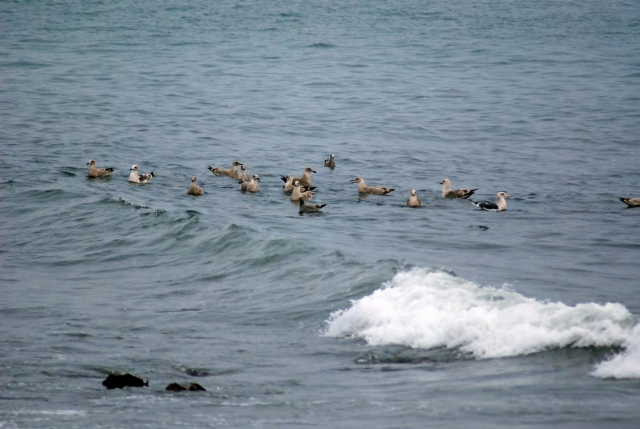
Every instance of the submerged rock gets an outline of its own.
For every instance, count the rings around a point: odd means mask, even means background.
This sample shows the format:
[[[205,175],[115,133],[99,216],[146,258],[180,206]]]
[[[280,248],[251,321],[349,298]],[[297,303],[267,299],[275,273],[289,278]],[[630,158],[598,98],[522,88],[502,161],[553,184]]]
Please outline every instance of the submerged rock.
[[[166,388],[167,391],[179,392],[180,391],[206,391],[206,389],[197,383],[190,383],[187,385],[181,385],[177,383],[170,383]]]
[[[108,377],[101,383],[109,389],[121,388],[129,386],[134,387],[141,387],[148,386],[148,382],[138,377],[132,375],[128,373],[123,374],[109,374]]]

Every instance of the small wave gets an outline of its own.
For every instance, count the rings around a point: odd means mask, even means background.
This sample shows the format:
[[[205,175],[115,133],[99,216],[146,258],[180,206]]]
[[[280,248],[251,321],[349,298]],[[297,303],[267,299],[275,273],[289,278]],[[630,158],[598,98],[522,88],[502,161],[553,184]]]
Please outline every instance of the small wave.
[[[312,44],[305,47],[312,48],[320,48],[322,49],[333,48],[337,46],[329,43],[316,43]]]
[[[507,357],[530,354],[549,349],[567,347],[623,347],[624,351],[610,360],[599,364],[593,374],[599,377],[640,378],[640,325],[636,325],[636,318],[621,304],[608,303],[603,305],[593,303],[579,304],[572,307],[559,302],[541,302],[509,290],[483,287],[445,273],[416,269],[394,275],[392,280],[370,295],[353,302],[351,308],[332,313],[324,335],[338,337],[361,337],[371,345],[405,345],[413,348],[430,349],[441,347],[457,349],[477,359]]]

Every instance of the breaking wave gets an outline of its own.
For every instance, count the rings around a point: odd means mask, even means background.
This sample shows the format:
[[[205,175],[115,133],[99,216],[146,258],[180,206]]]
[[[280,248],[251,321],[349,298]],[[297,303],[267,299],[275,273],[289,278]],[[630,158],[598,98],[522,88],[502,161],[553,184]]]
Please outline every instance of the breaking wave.
[[[337,337],[360,337],[372,345],[403,345],[415,348],[428,349],[440,347],[455,348],[478,359],[508,357],[530,354],[554,348],[571,347],[619,347],[624,350],[609,360],[597,365],[592,375],[605,378],[640,378],[640,327],[635,316],[622,305],[615,303],[598,304],[587,303],[570,306],[560,302],[542,302],[522,295],[512,290],[483,287],[445,273],[416,268],[396,275],[380,289],[352,303],[351,308],[331,313],[325,335]]]

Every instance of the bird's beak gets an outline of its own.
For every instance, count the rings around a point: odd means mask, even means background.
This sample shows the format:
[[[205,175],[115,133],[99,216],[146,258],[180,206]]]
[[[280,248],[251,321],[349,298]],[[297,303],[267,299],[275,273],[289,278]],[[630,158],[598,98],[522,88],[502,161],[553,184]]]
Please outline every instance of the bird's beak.
[[[311,171],[314,173],[316,173],[316,171],[314,170]]]
[[[353,183],[351,184],[355,183],[355,180],[351,180],[350,183]]]

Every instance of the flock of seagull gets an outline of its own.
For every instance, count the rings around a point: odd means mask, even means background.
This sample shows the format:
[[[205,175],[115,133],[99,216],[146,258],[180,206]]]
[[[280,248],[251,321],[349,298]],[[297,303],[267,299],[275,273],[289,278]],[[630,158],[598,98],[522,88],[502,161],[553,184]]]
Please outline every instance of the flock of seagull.
[[[284,192],[289,195],[292,202],[299,204],[299,214],[314,213],[326,206],[326,204],[306,204],[305,201],[310,201],[315,194],[310,173],[317,173],[310,167],[306,167],[301,177],[296,177],[289,175],[280,177],[285,182]],[[260,179],[258,175],[254,174],[249,178],[244,164],[238,161],[233,161],[231,169],[229,170],[208,166],[209,170],[216,176],[228,177],[236,180],[242,191],[255,193],[260,191],[258,183]],[[506,192],[501,191],[497,193],[496,201],[472,201],[473,204],[483,210],[496,212],[505,211],[507,207],[506,199],[511,197]],[[439,183],[443,185],[442,198],[449,198],[468,199],[479,188],[451,190],[449,178]],[[393,191],[393,188],[380,187],[367,185],[362,177],[357,177],[350,182],[358,185],[359,194],[386,195]],[[147,174],[140,174],[138,165],[134,164],[130,169],[129,182],[142,184],[147,183],[155,176],[154,171]],[[97,168],[95,160],[91,159],[86,165],[89,165],[88,178],[108,177],[115,169],[111,168]],[[199,196],[204,194],[203,188],[198,185],[196,176],[192,176],[190,186],[187,192],[188,195]],[[422,206],[415,189],[411,191],[407,204],[408,207],[416,208]],[[622,198],[618,198],[629,207],[640,207],[640,198]],[[332,153],[330,157],[324,161],[324,166],[332,169],[336,168],[335,157]]]

